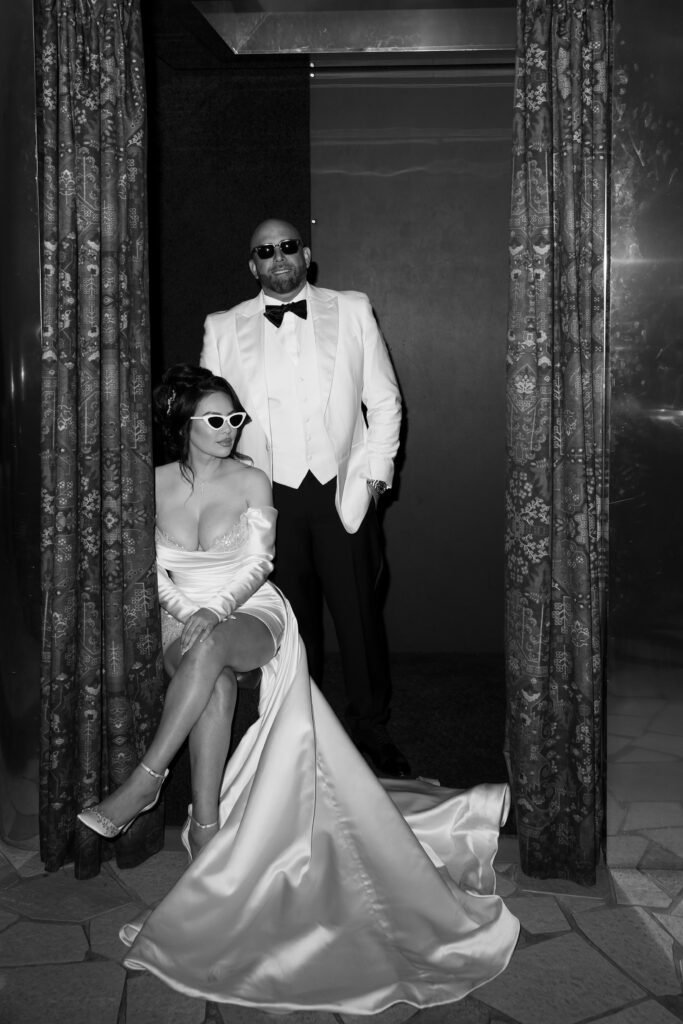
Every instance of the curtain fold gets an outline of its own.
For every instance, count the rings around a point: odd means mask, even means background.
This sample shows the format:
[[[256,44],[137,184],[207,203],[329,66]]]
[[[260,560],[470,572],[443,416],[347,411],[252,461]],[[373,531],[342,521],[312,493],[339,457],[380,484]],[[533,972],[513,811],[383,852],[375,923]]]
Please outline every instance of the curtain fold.
[[[510,295],[508,331],[506,537],[506,639],[507,719],[506,752],[515,803],[522,869],[531,876],[567,878],[586,885],[594,884],[603,838],[604,721],[603,696],[606,587],[606,420],[605,391],[606,197],[609,143],[610,0],[518,0],[510,240]]]
[[[159,616],[156,588],[149,351],[144,69],[139,0],[37,0],[36,18],[42,265],[41,564],[43,619],[40,815],[41,855],[49,872],[74,858],[76,878],[97,875],[101,859],[112,855],[112,847],[75,821],[79,807],[98,801],[128,776],[148,745],[160,717],[163,695]],[[131,867],[162,847],[162,808],[142,817],[114,846],[118,864]]]

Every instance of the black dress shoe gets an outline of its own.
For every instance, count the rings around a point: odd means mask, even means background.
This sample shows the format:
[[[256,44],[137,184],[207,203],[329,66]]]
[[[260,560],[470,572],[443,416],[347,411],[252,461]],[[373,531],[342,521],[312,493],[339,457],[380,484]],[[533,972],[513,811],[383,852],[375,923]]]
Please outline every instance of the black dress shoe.
[[[408,762],[396,745],[389,738],[380,740],[370,739],[365,737],[357,739],[357,746],[360,752],[370,761],[371,765],[380,776],[386,776],[402,778],[411,777],[412,773]]]

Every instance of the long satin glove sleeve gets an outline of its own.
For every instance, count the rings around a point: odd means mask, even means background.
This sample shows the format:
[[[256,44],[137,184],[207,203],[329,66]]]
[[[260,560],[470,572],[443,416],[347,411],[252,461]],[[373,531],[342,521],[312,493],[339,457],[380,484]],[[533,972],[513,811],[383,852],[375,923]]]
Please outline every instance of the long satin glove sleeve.
[[[167,570],[162,566],[157,557],[157,578],[159,602],[162,608],[175,618],[184,623],[189,619],[192,614],[198,610],[200,606],[186,597],[182,592],[173,582]]]
[[[240,566],[232,576],[227,587],[204,602],[203,606],[217,614],[220,621],[224,621],[263,584],[272,571],[275,548],[275,539],[277,512],[273,507],[249,508],[246,513],[248,528],[248,536]]]

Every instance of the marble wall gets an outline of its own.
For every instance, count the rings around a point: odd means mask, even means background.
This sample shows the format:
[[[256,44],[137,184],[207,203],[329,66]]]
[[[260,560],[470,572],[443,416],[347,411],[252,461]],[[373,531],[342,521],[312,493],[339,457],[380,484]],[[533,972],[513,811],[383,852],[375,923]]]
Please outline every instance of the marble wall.
[[[611,449],[607,779],[607,859],[610,867],[683,868],[683,136],[683,63],[683,9],[677,0],[662,0],[649,4],[646,19],[637,3],[615,0],[614,120],[612,196],[610,359],[611,365]]]

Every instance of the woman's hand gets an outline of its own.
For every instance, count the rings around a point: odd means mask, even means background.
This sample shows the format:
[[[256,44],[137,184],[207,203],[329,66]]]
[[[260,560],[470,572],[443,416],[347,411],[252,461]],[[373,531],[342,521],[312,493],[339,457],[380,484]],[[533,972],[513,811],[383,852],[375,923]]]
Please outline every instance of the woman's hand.
[[[185,624],[183,631],[180,638],[180,647],[181,655],[184,655],[193,645],[197,641],[201,642],[206,639],[217,624],[219,620],[218,614],[206,608],[201,608],[192,614]]]

